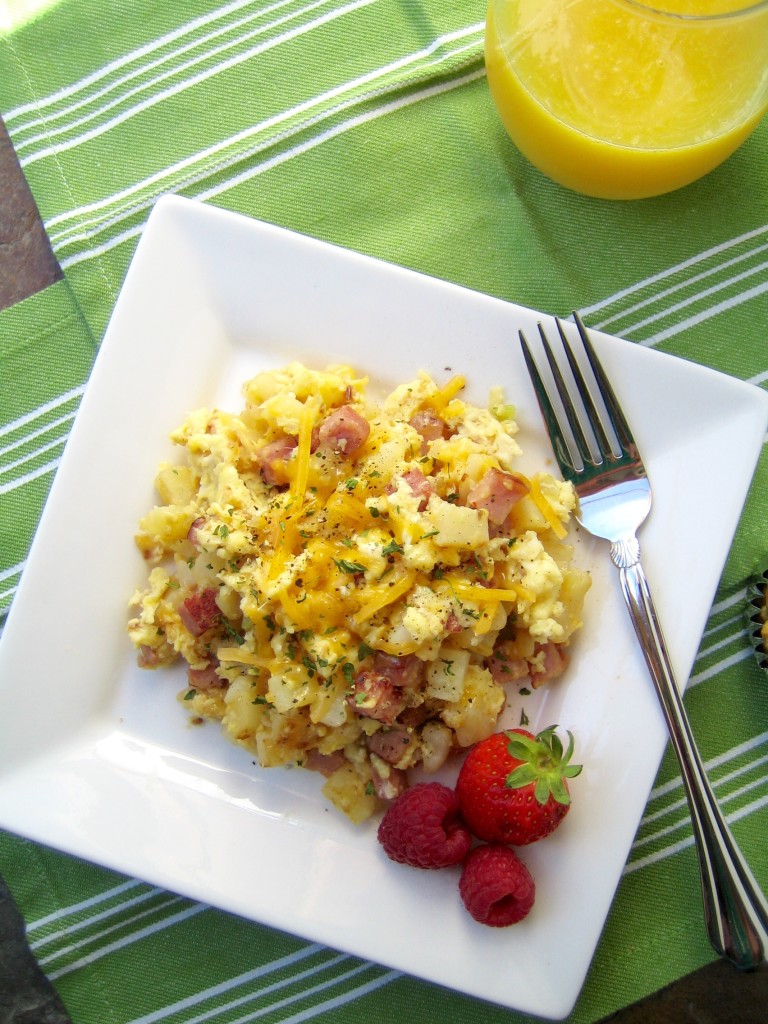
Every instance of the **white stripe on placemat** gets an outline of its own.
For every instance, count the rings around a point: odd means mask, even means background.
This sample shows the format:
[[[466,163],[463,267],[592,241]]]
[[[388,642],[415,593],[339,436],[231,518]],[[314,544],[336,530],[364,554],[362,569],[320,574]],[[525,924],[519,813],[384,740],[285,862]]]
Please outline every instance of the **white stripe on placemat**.
[[[643,346],[653,347],[674,336],[690,329],[721,313],[725,312],[754,299],[768,293],[768,279],[765,282],[706,309],[640,342]]]
[[[320,1014],[340,1007],[403,977],[401,972],[390,970],[384,974],[364,984],[349,992],[317,1004],[312,1007],[281,1019],[280,1024],[299,1024]]]
[[[36,419],[47,414],[62,405],[70,401],[81,398],[85,391],[86,384],[84,384],[60,395],[44,403],[27,413],[5,424],[0,427],[0,436],[4,436],[22,428]]]
[[[694,844],[694,838],[692,834],[685,838],[665,848],[628,863],[623,870],[623,875],[627,875],[658,862],[686,849]],[[729,825],[760,810],[768,805],[768,794],[759,799],[725,816],[726,820]]]
[[[43,476],[56,470],[61,462],[61,458],[59,457],[16,479],[0,485],[0,495],[11,492]]]
[[[192,917],[207,909],[207,905],[195,904],[180,912],[135,932],[87,954],[75,962],[47,972],[49,979],[53,981],[80,968],[88,966],[105,956]]]
[[[291,968],[312,956],[327,953],[330,957],[319,962],[318,969],[322,969],[330,963],[340,962],[350,958],[345,955],[332,956],[332,951],[317,943],[312,943],[298,949],[293,952],[263,964],[258,967],[230,978],[201,990],[165,1006],[131,1020],[126,1024],[154,1024],[168,1017],[177,1015],[200,1006],[221,996],[228,996],[233,990],[264,978],[271,974]],[[295,975],[291,975],[285,982],[289,982]],[[184,1020],[189,1024],[190,1018],[185,1016]],[[232,1005],[231,999],[224,1006]]]
[[[14,137],[35,128],[44,127],[45,131],[36,138],[20,140],[19,144],[27,146],[51,134],[59,134],[91,119],[138,91],[124,92],[113,102],[97,111],[91,113],[85,118],[54,130],[51,123],[90,105],[136,79],[175,60],[194,49],[199,50],[203,45],[291,4],[295,0],[281,0],[270,7],[260,8],[244,17],[228,21],[206,35],[195,37],[174,49],[166,49],[162,55],[149,60],[120,76],[90,91],[84,86],[70,87],[69,96],[86,93],[67,106],[57,108],[21,124],[15,124],[11,116]],[[122,67],[136,63],[140,56],[149,56],[165,47],[168,37],[161,37],[138,55],[130,55],[108,66],[111,72],[93,75],[87,85],[96,85],[108,77],[118,64]],[[208,49],[196,58],[197,63],[207,60],[216,51]],[[294,16],[330,1],[317,0],[310,7],[298,10]],[[34,105],[38,110],[52,105],[52,101],[43,100]],[[145,89],[162,79],[157,78],[141,83],[140,89]],[[229,45],[234,46],[250,36],[246,35],[232,40]],[[176,65],[172,73],[178,73],[185,65]],[[246,0],[247,4],[252,6],[253,0]],[[236,7],[243,8],[242,0]],[[263,25],[262,32],[270,27]],[[188,29],[183,35],[192,34]]]
[[[375,99],[403,86],[400,80],[384,86],[376,85],[378,81],[395,71],[400,71],[435,55],[436,51],[455,43],[464,43],[440,55],[424,66],[434,67],[479,45],[482,40],[483,23],[478,23],[440,36],[423,48],[340,84],[270,117],[173,164],[108,197],[59,214],[46,221],[46,230],[54,248],[86,240],[95,229],[104,230],[149,208],[160,194],[169,189],[185,188],[203,181],[213,173],[220,173],[246,159],[353,106]],[[301,115],[310,114],[325,103],[348,96],[348,98],[332,107],[313,114],[288,131],[282,131],[244,149],[238,147],[248,140]],[[368,85],[375,85],[373,89],[358,94],[354,91]],[[130,198],[148,190],[149,195],[137,200]],[[56,230],[57,226],[75,220],[71,226]],[[217,158],[212,171],[208,163],[213,158]],[[234,150],[230,156],[225,156],[226,150]]]
[[[378,0],[353,0],[347,5],[324,14],[310,22],[291,29],[272,39],[265,41],[221,62],[135,104],[131,108],[74,138],[52,145],[26,156],[23,153],[23,144],[14,142],[23,169],[38,161],[66,151],[100,136],[142,112],[173,96],[205,81],[210,78],[257,56],[277,46],[315,30],[345,15],[372,4]]]
[[[47,969],[49,964],[60,958],[83,948],[100,942],[107,936],[119,930],[127,928],[146,918],[182,902],[182,897],[166,893],[166,897],[151,907],[146,908],[138,913],[116,922],[92,935],[86,936],[51,952],[37,957],[40,965]],[[93,919],[84,924],[89,925],[93,923]]]
[[[229,1011],[245,1004],[272,994],[314,973],[321,968],[310,969],[297,975],[275,982],[261,989],[257,989],[226,1004],[208,1010],[185,1019],[184,1024],[199,1024],[226,1013],[227,1024],[245,1024],[283,1009],[348,981],[368,971],[377,970],[377,966],[369,962],[363,962],[339,974],[287,996],[273,1001],[264,1006],[249,1011],[244,1015],[230,1018]],[[364,993],[360,990],[371,991],[371,986],[378,987],[384,983],[381,976],[349,992],[341,994],[321,1005],[328,1007],[341,1004]],[[281,1024],[286,1024],[287,1021],[304,1019],[323,1011],[316,1005],[306,1009],[291,1017],[280,1017]]]
[[[255,0],[237,0],[217,9],[210,14],[203,15],[154,40],[141,46],[101,67],[77,82],[62,88],[46,97],[40,98],[14,108],[3,115],[4,121],[11,124],[18,118],[29,112],[37,112],[89,88],[93,84],[106,78],[114,72],[197,30],[198,29],[252,4]]]
[[[33,451],[25,454],[13,460],[6,465],[0,467],[0,476],[9,473],[18,468],[51,451],[64,445],[67,439],[67,435],[45,443]]]
[[[143,884],[139,880],[131,879],[86,899],[64,907],[27,924],[27,933],[42,929],[51,923],[70,915],[79,913]]]
[[[689,679],[687,689],[690,689],[710,679],[731,667],[753,656],[753,652],[750,646],[745,646],[743,649],[735,653],[713,665],[692,675]]]
[[[704,766],[708,773],[717,768],[746,754],[768,741],[768,731],[759,734],[708,760]],[[649,803],[681,787],[681,777],[677,776],[667,782],[659,785],[652,790],[649,797]]]
[[[637,282],[581,310],[583,317],[589,317],[649,287],[699,264],[712,257],[717,256],[753,239],[762,237],[768,234],[768,225],[763,225],[712,247]],[[594,324],[597,329],[602,329],[602,325],[611,323],[623,314],[619,313]],[[761,244],[756,251],[762,251]]]
[[[768,763],[768,754],[764,754],[731,771],[719,778],[712,786],[720,786],[728,783],[754,769]],[[687,807],[687,800],[684,796],[655,811],[644,814],[641,824],[645,826],[654,822],[677,810]]]
[[[83,929],[121,913],[130,908],[155,897],[166,895],[165,890],[157,888],[150,888],[129,899],[69,924],[29,943],[36,952],[44,946],[61,939]],[[54,955],[58,955],[65,950],[58,950]],[[160,909],[158,905],[155,909]]]
[[[389,102],[376,110],[355,116],[314,138],[247,171],[237,175],[215,187],[194,195],[197,200],[208,200],[247,180],[257,176],[338,136],[367,122],[376,120],[393,112],[415,104],[433,96],[460,88],[484,76],[484,68],[461,76],[457,79],[438,84]],[[145,225],[139,224],[88,250],[76,253],[71,256],[60,258],[60,265],[65,269],[103,254],[142,233]]]
[[[690,828],[690,819],[687,809],[687,800],[683,797],[675,797],[672,801],[654,809],[655,801],[682,791],[682,780],[679,774],[672,779],[654,789],[649,798],[647,808],[639,827],[647,826],[681,810],[685,812],[679,820],[658,830],[651,835],[638,837],[631,848],[633,852],[654,840],[659,840],[683,828]],[[751,753],[768,743],[768,732],[763,732],[704,762],[704,766],[714,791],[768,763],[768,754],[758,754],[743,764],[738,765],[717,778],[712,777],[714,771]],[[630,860],[624,870],[626,874],[672,855],[690,846],[694,842],[692,833],[682,840],[667,845],[652,854]],[[724,806],[758,787],[768,785],[768,774],[764,774],[759,778],[751,781],[720,798],[720,804]],[[768,794],[763,796],[725,815],[727,821],[733,822],[759,810],[768,803]]]
[[[671,824],[667,825],[652,833],[638,838],[633,842],[632,851],[637,850],[682,828],[691,828],[690,816],[687,812],[687,802],[682,800],[682,806],[686,812],[683,817]],[[755,789],[768,784],[768,777],[764,777],[753,780],[731,793],[719,798],[720,807],[723,807],[734,800]],[[717,788],[719,783],[713,783],[713,788]]]

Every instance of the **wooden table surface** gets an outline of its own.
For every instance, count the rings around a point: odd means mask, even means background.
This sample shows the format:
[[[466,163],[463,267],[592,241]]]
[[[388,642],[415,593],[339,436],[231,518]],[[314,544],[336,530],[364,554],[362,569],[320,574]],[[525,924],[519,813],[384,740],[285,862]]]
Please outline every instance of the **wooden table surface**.
[[[706,966],[663,990],[607,1018],[613,1024],[768,1024],[768,965],[756,972],[741,973],[722,960]],[[52,252],[38,212],[20,168],[4,125],[0,118],[0,310],[34,294],[63,276]]]

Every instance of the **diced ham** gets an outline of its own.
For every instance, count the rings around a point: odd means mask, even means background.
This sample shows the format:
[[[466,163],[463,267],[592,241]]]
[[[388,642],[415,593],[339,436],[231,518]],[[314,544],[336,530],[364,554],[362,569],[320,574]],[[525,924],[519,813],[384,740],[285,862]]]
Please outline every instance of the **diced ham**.
[[[202,669],[194,669],[189,667],[187,673],[189,686],[199,691],[206,691],[212,689],[217,689],[226,686],[226,681],[221,678],[217,673],[216,669],[219,664],[218,659],[213,659]]]
[[[421,436],[426,442],[449,436],[449,428],[447,423],[439,416],[431,410],[418,410],[408,422]]]
[[[201,591],[196,591],[184,600],[179,608],[179,615],[185,628],[194,636],[199,636],[220,621],[221,613],[216,602],[217,591],[211,587]]]
[[[197,546],[199,543],[199,531],[206,521],[204,516],[198,517],[191,523],[187,533],[187,538],[193,545]]]
[[[280,486],[289,482],[286,470],[286,463],[291,457],[298,444],[297,437],[287,435],[271,442],[259,449],[254,455],[254,461],[259,468],[263,479],[269,486]]]
[[[314,749],[308,752],[303,762],[303,766],[310,770],[317,771],[327,778],[346,763],[346,758],[344,754],[341,750],[328,754],[323,754]]]
[[[450,611],[448,616],[444,628],[446,632],[451,634],[461,632],[464,628],[462,624],[454,612]]]
[[[493,654],[487,663],[487,667],[495,681],[501,685],[522,679],[529,675],[530,667],[527,661],[520,656],[509,653],[505,642],[498,643]]]
[[[345,456],[353,455],[360,449],[367,439],[370,433],[370,426],[366,419],[351,406],[347,405],[335,409],[327,416],[319,426],[317,435],[320,446],[328,447]]]
[[[403,793],[407,787],[407,777],[404,771],[397,769],[373,756],[371,760],[372,774],[374,789],[379,799],[389,802],[393,801]]]
[[[528,493],[524,483],[512,475],[493,468],[487,471],[480,481],[471,487],[467,496],[467,505],[474,508],[487,510],[490,523],[498,526],[503,523],[516,503]]]
[[[435,712],[427,703],[423,703],[417,705],[406,707],[398,717],[397,722],[398,724],[410,729],[417,729],[430,719]]]
[[[395,765],[402,760],[415,740],[413,735],[408,729],[401,726],[396,726],[390,729],[384,728],[377,731],[367,738],[368,750],[390,764]]]
[[[405,701],[401,690],[386,676],[373,670],[365,670],[357,675],[354,681],[352,691],[347,698],[350,707],[359,715],[372,718],[390,726],[405,706]]]
[[[543,653],[543,663],[541,669],[535,670],[531,673],[531,686],[536,688],[561,675],[569,663],[569,657],[563,646],[550,641],[543,645],[535,645],[534,654]]]
[[[142,644],[139,649],[137,661],[139,667],[147,669],[156,667],[160,662],[158,651],[150,646]]]
[[[402,657],[376,652],[373,661],[373,670],[386,678],[396,687],[407,690],[414,690],[420,687],[423,679],[424,665],[422,661],[414,655],[409,655]]]
[[[430,497],[434,492],[433,484],[423,473],[420,469],[413,467],[403,474],[403,479],[407,482],[410,489],[416,497],[420,498],[418,507],[418,511],[424,511],[428,503]]]
[[[542,667],[537,670],[524,658],[508,654],[504,643],[498,644],[493,655],[487,662],[487,667],[495,681],[503,685],[510,682],[515,682],[530,675],[531,687],[537,688],[547,682],[560,676],[567,666],[569,661],[568,655],[563,646],[550,641],[545,644],[535,644],[533,655],[542,655]]]

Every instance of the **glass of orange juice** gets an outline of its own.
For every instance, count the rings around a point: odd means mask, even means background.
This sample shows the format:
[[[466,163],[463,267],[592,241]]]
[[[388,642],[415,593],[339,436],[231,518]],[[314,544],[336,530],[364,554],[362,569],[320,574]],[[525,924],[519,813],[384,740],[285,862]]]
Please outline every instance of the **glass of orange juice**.
[[[636,199],[662,194],[692,182],[719,165],[746,139],[768,109],[768,0],[658,0],[652,5],[631,0],[489,0],[485,46],[487,75],[492,97],[508,134],[523,154],[552,180],[584,194],[608,199]]]

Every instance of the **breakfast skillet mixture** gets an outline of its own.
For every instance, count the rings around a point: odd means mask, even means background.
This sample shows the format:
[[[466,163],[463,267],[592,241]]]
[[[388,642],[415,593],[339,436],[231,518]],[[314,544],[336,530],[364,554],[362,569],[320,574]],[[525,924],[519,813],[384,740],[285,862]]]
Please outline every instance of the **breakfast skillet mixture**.
[[[491,736],[506,701],[505,684],[522,679],[537,687],[562,673],[590,580],[574,565],[565,533],[576,501],[572,486],[541,472],[527,478],[513,468],[520,454],[513,409],[495,392],[485,410],[460,399],[465,381],[457,375],[440,387],[426,374],[398,387],[378,406],[366,398],[366,380],[344,365],[317,372],[295,362],[278,371],[260,373],[243,385],[244,407],[238,414],[200,408],[171,435],[183,458],[160,466],[155,485],[161,501],[141,519],[136,541],[150,569],[146,588],[134,593],[128,632],[145,669],[186,661],[189,684],[180,697],[195,716],[221,721],[225,734],[254,754],[261,766],[299,765],[324,774],[324,796],[357,823],[402,795],[411,767],[434,773],[452,755]]]

